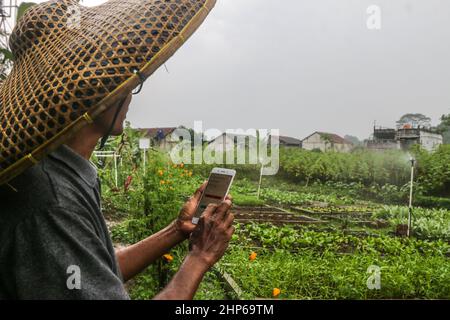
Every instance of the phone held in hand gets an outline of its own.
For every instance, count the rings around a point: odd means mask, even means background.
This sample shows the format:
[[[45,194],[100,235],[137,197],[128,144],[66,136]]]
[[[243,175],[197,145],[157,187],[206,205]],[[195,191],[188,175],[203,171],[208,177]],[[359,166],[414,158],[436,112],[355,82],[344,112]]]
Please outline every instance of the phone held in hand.
[[[205,189],[200,200],[193,218],[192,221],[193,224],[197,224],[202,214],[209,204],[218,204],[222,202],[226,197],[229,191],[236,173],[235,170],[220,168],[214,168],[211,172]]]

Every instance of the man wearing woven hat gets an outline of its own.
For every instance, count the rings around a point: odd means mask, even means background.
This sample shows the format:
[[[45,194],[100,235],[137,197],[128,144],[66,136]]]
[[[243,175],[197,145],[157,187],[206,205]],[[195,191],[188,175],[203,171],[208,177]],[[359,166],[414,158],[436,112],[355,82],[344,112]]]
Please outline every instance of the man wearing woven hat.
[[[190,221],[202,192],[204,184],[184,206],[176,220],[163,230],[136,244],[115,253],[100,207],[100,186],[95,167],[88,161],[100,138],[104,143],[109,135],[120,135],[131,98],[131,93],[178,49],[201,24],[215,4],[215,0],[111,0],[100,6],[89,8],[83,7],[74,0],[54,0],[31,7],[17,24],[10,39],[10,46],[15,58],[14,68],[0,88],[0,299],[129,299],[122,283],[137,274],[177,244],[190,237],[191,249],[178,272],[169,284],[156,298],[163,299],[191,299],[206,271],[221,258],[233,233],[233,216],[229,211],[232,199],[228,199],[220,205],[207,207],[196,229]]]

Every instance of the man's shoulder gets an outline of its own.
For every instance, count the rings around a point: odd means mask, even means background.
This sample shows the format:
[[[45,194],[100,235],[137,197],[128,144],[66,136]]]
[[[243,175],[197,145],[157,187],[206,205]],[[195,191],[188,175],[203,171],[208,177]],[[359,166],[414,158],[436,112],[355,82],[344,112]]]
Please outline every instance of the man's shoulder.
[[[0,190],[0,196],[4,202],[9,205],[13,205],[21,206],[19,205],[29,204],[35,207],[41,204],[46,205],[53,200],[55,196],[50,177],[43,167],[45,167],[46,159],[26,170],[7,184],[2,186]]]
[[[58,168],[58,164],[51,157],[46,157],[42,161],[26,170],[7,184],[0,186],[0,203],[2,204],[0,210],[0,224],[14,224],[34,214],[41,214],[47,212],[48,208],[66,206],[72,197],[65,197],[69,195],[77,194],[76,186],[74,186],[64,169]],[[77,205],[74,200],[73,206]]]
[[[43,161],[29,168],[22,173],[7,184],[0,187],[0,203],[2,203],[0,210],[0,225],[7,226],[11,226],[16,224],[30,215],[34,214],[57,203],[56,196],[51,184],[51,180],[48,175],[43,169],[44,161]]]

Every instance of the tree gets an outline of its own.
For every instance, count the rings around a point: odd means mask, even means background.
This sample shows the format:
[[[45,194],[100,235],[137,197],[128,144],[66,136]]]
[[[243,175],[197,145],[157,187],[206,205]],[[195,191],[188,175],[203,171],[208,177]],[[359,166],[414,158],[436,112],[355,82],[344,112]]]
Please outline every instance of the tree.
[[[358,137],[350,135],[346,135],[345,134],[344,139],[352,143],[355,147],[360,146],[364,145],[363,144],[363,143]]]
[[[324,133],[320,134],[321,137],[325,143],[325,151],[332,150],[334,150],[334,141],[331,135],[326,133]],[[328,143],[330,146],[330,148],[327,148]]]
[[[14,57],[13,56],[12,52],[6,48],[0,48],[0,83],[3,82],[8,74],[12,67]],[[4,36],[4,32],[3,34],[2,32],[0,36]]]
[[[414,127],[431,127],[431,118],[419,113],[409,113],[404,115],[403,115],[397,123],[398,127],[402,127],[405,125],[411,125]]]
[[[29,2],[22,2],[19,6],[17,12],[16,21],[18,21],[25,13],[30,7],[35,5],[37,3]]]
[[[443,115],[441,118],[441,122],[438,126],[437,128],[440,134],[441,133],[443,136],[444,140],[444,144],[450,144],[450,114],[446,115]]]

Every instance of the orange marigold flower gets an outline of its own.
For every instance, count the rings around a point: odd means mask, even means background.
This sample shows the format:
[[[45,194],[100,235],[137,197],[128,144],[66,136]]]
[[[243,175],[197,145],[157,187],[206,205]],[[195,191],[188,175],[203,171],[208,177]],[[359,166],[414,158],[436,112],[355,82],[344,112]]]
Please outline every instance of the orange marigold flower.
[[[252,261],[256,260],[257,256],[257,253],[256,252],[252,252],[249,257],[250,261]]]
[[[165,182],[166,181],[162,180],[160,182],[161,185],[165,184]]]
[[[160,176],[163,176],[164,172],[163,170],[159,170],[158,173]]]
[[[189,177],[191,177],[193,173],[191,172],[193,171],[189,171]]]
[[[180,168],[183,168],[184,167],[184,163],[181,163],[180,166]]]
[[[273,297],[278,297],[280,295],[281,291],[279,288],[274,288],[272,293]]]
[[[165,258],[167,262],[170,262],[174,260],[172,259],[174,259],[172,255],[168,254],[165,254],[163,257]]]

